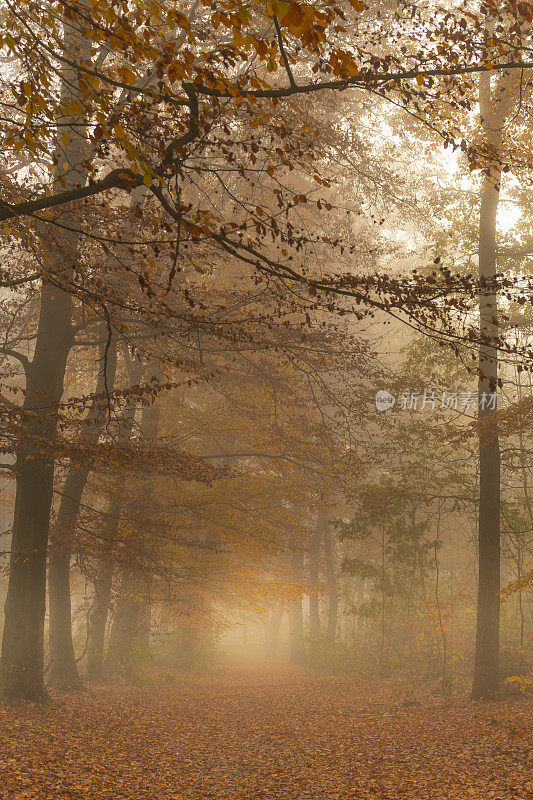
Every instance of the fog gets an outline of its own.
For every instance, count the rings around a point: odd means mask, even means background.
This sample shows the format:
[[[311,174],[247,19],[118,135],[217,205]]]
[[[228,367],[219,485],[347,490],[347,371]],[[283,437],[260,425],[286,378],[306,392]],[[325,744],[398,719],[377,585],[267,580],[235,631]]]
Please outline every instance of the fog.
[[[378,0],[17,0],[0,0],[0,436],[0,798],[167,800],[393,800],[523,800],[532,793],[530,766],[533,606],[533,428],[532,5],[514,0],[411,4]]]

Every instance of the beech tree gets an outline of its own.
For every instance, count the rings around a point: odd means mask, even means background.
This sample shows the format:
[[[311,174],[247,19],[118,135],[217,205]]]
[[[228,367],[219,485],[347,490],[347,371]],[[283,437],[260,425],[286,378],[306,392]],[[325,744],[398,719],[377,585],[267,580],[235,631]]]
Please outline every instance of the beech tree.
[[[479,569],[476,656],[472,698],[477,699],[494,697],[499,691],[500,532],[500,461],[498,423],[497,415],[488,408],[486,400],[490,393],[496,391],[498,384],[498,343],[500,339],[499,327],[498,296],[496,291],[489,291],[480,301],[480,339],[478,395],[480,474],[479,518]],[[492,80],[490,72],[480,78],[480,114],[487,147],[493,158],[483,179],[479,217],[479,275],[487,283],[494,283],[498,274],[496,237],[498,204],[502,174],[498,155],[502,150],[507,119],[519,100],[521,80],[506,71],[496,80]]]
[[[476,294],[476,283],[456,283],[448,273],[424,282],[417,275],[406,281],[358,274],[338,266],[346,254],[342,241],[325,231],[319,241],[292,223],[288,210],[308,204],[310,195],[296,187],[292,172],[317,186],[312,198],[318,211],[329,212],[332,205],[318,193],[329,188],[316,166],[324,146],[311,124],[288,129],[286,114],[298,114],[298,101],[327,92],[368,92],[398,103],[450,144],[466,150],[473,164],[485,166],[494,156],[464,140],[455,115],[470,110],[476,93],[472,76],[489,72],[521,75],[528,66],[527,26],[532,14],[527,4],[509,2],[500,11],[483,2],[476,14],[457,9],[438,13],[401,4],[391,10],[361,2],[328,0],[317,4],[223,0],[187,3],[153,2],[146,8],[127,2],[49,0],[45,3],[2,1],[2,48],[11,61],[2,85],[2,101],[8,121],[2,136],[5,180],[0,214],[6,246],[32,254],[13,274],[3,269],[0,284],[10,290],[40,283],[40,312],[31,359],[18,351],[11,354],[25,366],[26,382],[23,406],[12,410],[21,419],[14,470],[17,486],[0,676],[4,697],[44,700],[43,649],[47,551],[52,504],[59,415],[68,357],[75,340],[74,312],[91,312],[121,333],[140,318],[165,331],[183,319],[188,326],[198,299],[175,276],[185,268],[202,273],[206,257],[214,265],[238,264],[251,282],[272,284],[296,314],[295,293],[310,301],[310,309],[340,310],[356,319],[377,311],[396,316],[448,342],[457,336],[446,323],[441,297]],[[487,13],[516,18],[508,39],[490,35],[482,22]],[[263,186],[278,208],[254,201],[259,158]],[[336,268],[325,272],[304,257],[311,252],[328,253]],[[217,182],[223,186],[224,202],[205,209],[203,198]],[[121,202],[139,189],[150,197],[147,210]],[[60,649],[66,653],[74,681],[70,643],[58,644],[57,629],[52,633],[54,666]],[[62,558],[63,624],[67,616],[68,558]],[[203,318],[216,326],[221,309],[202,305]],[[135,235],[123,221],[129,214],[141,220]],[[61,560],[56,549],[49,574],[56,576]],[[268,139],[258,144],[256,130],[268,131]],[[104,253],[106,266],[94,266]]]

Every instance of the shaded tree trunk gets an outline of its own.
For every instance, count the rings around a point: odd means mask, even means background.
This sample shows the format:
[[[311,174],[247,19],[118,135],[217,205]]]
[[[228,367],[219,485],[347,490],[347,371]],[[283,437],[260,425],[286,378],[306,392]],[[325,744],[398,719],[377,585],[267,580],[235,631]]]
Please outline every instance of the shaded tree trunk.
[[[90,471],[88,466],[81,467],[71,464],[65,481],[55,528],[51,535],[51,547],[49,561],[49,612],[50,670],[48,680],[50,684],[63,689],[81,688],[82,684],[77,668],[72,637],[70,581],[70,567],[72,543],[77,524],[82,496]],[[107,326],[103,326],[99,355],[100,369],[96,389],[97,396],[86,418],[85,431],[80,443],[97,443],[106,418],[107,409],[102,397],[106,390],[113,391],[116,368],[116,337],[112,336],[109,343]]]
[[[523,431],[519,429],[519,454],[524,500],[531,528],[533,530],[533,506],[530,497],[528,479],[528,468]],[[518,610],[520,623],[519,628],[519,637],[520,665],[523,666],[525,653],[524,648],[525,619],[523,599],[523,591],[521,587],[518,592]],[[520,581],[523,575],[523,563],[524,557],[525,541],[518,539],[517,546],[517,579]],[[521,372],[516,370],[518,393],[518,400],[522,401],[522,395]],[[531,374],[529,378],[531,382]]]
[[[322,536],[317,524],[317,528],[312,534],[310,545],[309,578],[312,592],[309,598],[310,630],[311,643],[316,642],[320,636],[320,614],[318,590],[319,580],[320,547]]]
[[[71,324],[73,304],[70,295],[60,289],[55,283],[69,277],[76,262],[79,236],[75,231],[80,224],[75,213],[63,212],[61,222],[67,226],[47,233],[49,239],[42,258],[44,267],[54,279],[53,283],[43,276],[39,317],[33,359],[26,364],[26,392],[23,409],[32,412],[32,417],[25,416],[24,436],[17,448],[15,471],[17,484],[0,671],[0,692],[5,699],[45,700],[47,696],[44,684],[43,661],[44,625],[46,594],[46,561],[54,476],[54,447],[57,431],[57,408],[62,396],[67,357],[73,342],[73,332]],[[60,118],[60,130],[71,130],[70,143],[57,145],[56,154],[58,164],[53,185],[54,192],[86,184],[87,176],[86,121],[79,117],[70,115]],[[63,48],[66,53],[75,53],[82,63],[90,63],[90,41],[65,21]],[[79,95],[77,70],[67,67],[62,75],[61,96],[64,107]]]
[[[499,329],[497,290],[488,288],[479,298],[480,334],[478,395],[478,436],[480,469],[478,546],[479,558],[476,640],[474,676],[471,698],[486,699],[497,696],[499,689],[500,551],[500,449],[497,417],[486,398],[497,391],[498,369],[498,353],[497,348]],[[493,281],[497,275],[496,230],[501,174],[496,158],[490,165],[483,179],[479,220],[479,275],[482,280]],[[480,75],[480,112],[486,140],[496,157],[501,150],[503,126],[513,100],[512,83],[518,79],[506,72],[500,75],[494,90],[491,85],[492,78],[490,72]]]
[[[266,651],[269,658],[276,658],[281,624],[284,612],[283,608],[280,607],[271,611],[269,618],[265,626]]]
[[[87,680],[94,681],[103,680],[103,668],[106,626],[111,597],[112,582],[114,569],[112,563],[105,560],[104,555],[102,555],[95,583],[95,593],[89,619],[88,644],[87,649],[86,676]],[[119,509],[117,506],[116,516],[118,528]]]
[[[108,540],[103,546],[94,588],[95,592],[91,612],[89,616],[89,624],[87,654],[86,675],[88,680],[101,680],[103,676],[105,637],[108,613],[110,607],[112,583],[114,568],[113,562],[109,558],[109,545],[117,541],[125,482],[125,475],[119,478],[114,492],[109,501],[108,510]]]
[[[326,577],[328,586],[328,597],[329,601],[328,612],[328,618],[326,634],[329,641],[334,642],[336,639],[338,619],[338,594],[336,574],[335,557],[334,540],[333,535],[328,525],[324,533],[324,546]]]
[[[139,662],[148,654],[150,623],[150,579],[137,567],[123,569],[119,594],[110,638],[109,647],[104,663],[104,671],[110,675],[120,673],[127,677],[137,677]],[[141,420],[141,438],[156,442],[160,416],[160,405],[153,404],[143,408]],[[140,494],[144,507],[149,508],[155,480],[151,477],[146,480]]]
[[[137,599],[138,585],[138,576],[135,570],[124,568],[122,572],[121,583],[110,636],[109,646],[104,661],[104,673],[109,676],[120,674],[128,678],[135,678],[139,676],[137,670],[139,658],[137,651],[142,645],[142,632],[143,624],[142,605]]]
[[[479,559],[476,638],[475,665],[472,698],[487,698],[497,695],[499,687],[500,551],[500,461],[498,423],[495,414],[483,407],[488,405],[484,399],[497,390],[497,349],[484,343],[480,347],[478,388],[479,456],[479,520],[478,537]],[[479,264],[481,277],[492,278],[496,275],[496,220],[499,191],[499,175],[484,178],[480,214]],[[481,337],[487,341],[493,340],[497,333],[497,295],[491,292],[480,304]]]
[[[139,616],[140,620],[139,641],[140,645],[148,651],[150,644],[151,606],[152,605],[150,579],[145,582],[145,593],[140,602]],[[153,443],[157,440],[160,422],[161,408],[159,404],[155,403],[148,406],[143,407],[141,418],[141,436],[148,441]],[[143,488],[141,493],[145,507],[149,509],[155,489],[155,476],[149,476],[144,482]],[[161,371],[157,370],[155,374],[158,379],[162,377]],[[152,549],[158,548],[155,542]],[[143,578],[139,576],[142,583]]]
[[[114,567],[110,551],[112,547],[118,540],[118,535],[126,477],[124,473],[118,478],[113,492],[109,499],[107,515],[107,536],[101,548],[101,554],[94,586],[95,593],[89,619],[88,643],[87,650],[86,675],[88,680],[101,680],[104,675],[104,654],[107,619],[110,606]],[[131,438],[135,417],[135,407],[128,405],[123,411],[119,421],[118,441],[122,444],[129,442]],[[136,383],[140,376],[140,369],[132,377]]]
[[[301,595],[289,602],[289,629],[290,651],[290,660],[292,664],[304,664],[306,660],[303,624],[303,604]],[[298,542],[296,546],[291,553],[291,568],[294,580],[301,585],[304,577],[304,550]]]
[[[62,395],[65,366],[72,338],[70,323],[72,302],[69,296],[55,288],[43,286],[41,301],[41,309],[35,354],[28,371],[27,390],[24,408],[35,413],[37,421],[25,425],[26,442],[18,447],[15,469],[17,481],[10,563],[8,591],[5,608],[5,621],[2,645],[1,680],[2,692],[5,697],[41,700],[46,697],[43,672],[43,649],[46,579],[46,562],[54,473],[53,445],[57,430],[57,405]]]

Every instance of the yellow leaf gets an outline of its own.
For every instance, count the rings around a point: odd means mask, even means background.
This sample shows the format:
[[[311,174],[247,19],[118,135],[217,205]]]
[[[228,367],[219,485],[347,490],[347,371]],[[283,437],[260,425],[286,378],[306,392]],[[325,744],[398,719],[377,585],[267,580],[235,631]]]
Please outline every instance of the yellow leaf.
[[[150,10],[152,15],[157,19],[161,16],[161,8],[159,4],[154,0],[150,0]]]
[[[271,0],[273,1],[268,3],[268,13],[272,16],[276,16],[280,18],[286,15],[290,10],[291,6],[290,2],[286,2],[285,0]]]
[[[237,12],[237,15],[243,24],[245,24],[249,21],[250,15],[250,14],[249,10],[242,6],[241,6]]]
[[[72,100],[67,103],[66,108],[67,114],[72,115],[76,115],[80,116],[83,115],[83,107],[79,101]]]

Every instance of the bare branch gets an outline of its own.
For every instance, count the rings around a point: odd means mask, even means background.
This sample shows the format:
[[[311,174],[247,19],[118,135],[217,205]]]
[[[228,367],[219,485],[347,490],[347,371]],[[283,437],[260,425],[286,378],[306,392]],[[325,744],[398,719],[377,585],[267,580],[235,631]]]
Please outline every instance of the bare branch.
[[[282,58],[289,80],[291,87],[297,88],[290,65],[284,46],[282,37],[282,33],[278,19],[275,14],[273,18],[275,25],[277,34],[278,44]]]
[[[36,199],[13,204],[0,200],[0,221],[21,216],[30,216],[36,212],[50,208],[63,205],[70,202],[91,197],[113,188],[122,189],[129,192],[143,185],[144,181],[144,175],[134,173],[130,168],[116,168],[100,180],[90,182],[86,185],[52,195],[45,195]],[[188,97],[188,103],[190,111],[189,124],[186,133],[170,142],[166,149],[165,154],[157,171],[162,171],[168,173],[168,167],[173,164],[174,155],[184,146],[194,141],[199,136],[199,113],[197,96],[191,85],[184,84],[183,88]]]
[[[0,346],[0,353],[4,354],[17,360],[23,365],[25,371],[27,372],[31,365],[31,364],[27,356],[19,352],[3,346]]]

